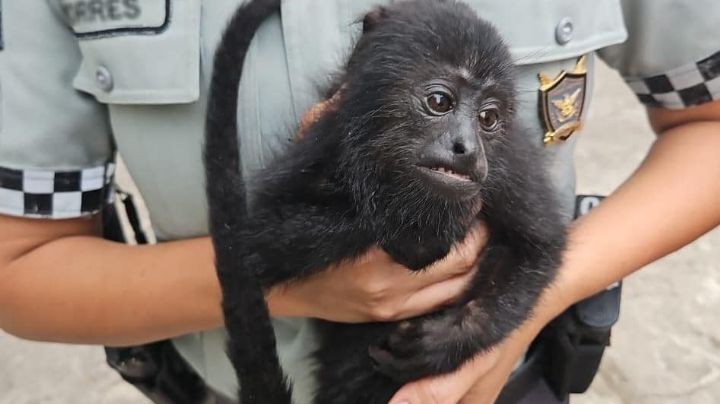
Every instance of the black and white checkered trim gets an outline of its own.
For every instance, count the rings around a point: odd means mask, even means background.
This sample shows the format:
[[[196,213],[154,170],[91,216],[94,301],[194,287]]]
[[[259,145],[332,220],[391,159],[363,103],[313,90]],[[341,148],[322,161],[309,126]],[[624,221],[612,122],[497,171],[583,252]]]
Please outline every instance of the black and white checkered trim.
[[[698,62],[669,71],[663,74],[645,78],[628,80],[629,85],[637,95],[641,102],[650,106],[661,107],[673,109],[680,109],[705,103],[720,99],[720,51]]]
[[[88,215],[98,212],[107,204],[112,202],[114,192],[112,183],[115,166],[113,162],[101,166],[72,171],[59,171],[26,169],[22,170],[0,167],[0,213],[15,216],[61,219],[74,218]]]

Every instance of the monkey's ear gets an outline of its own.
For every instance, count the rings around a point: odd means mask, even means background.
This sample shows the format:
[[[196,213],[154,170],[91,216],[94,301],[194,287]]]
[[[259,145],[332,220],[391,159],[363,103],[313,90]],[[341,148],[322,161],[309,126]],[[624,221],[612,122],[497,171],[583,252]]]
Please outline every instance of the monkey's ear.
[[[363,34],[373,30],[377,24],[381,21],[386,17],[387,11],[385,7],[379,6],[372,11],[366,14],[363,20]]]

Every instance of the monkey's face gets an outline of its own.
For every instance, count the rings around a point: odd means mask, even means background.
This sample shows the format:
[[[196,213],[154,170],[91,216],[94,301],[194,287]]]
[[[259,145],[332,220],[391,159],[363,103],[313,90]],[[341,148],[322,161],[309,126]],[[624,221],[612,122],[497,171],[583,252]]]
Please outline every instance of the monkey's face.
[[[430,189],[436,189],[445,195],[468,196],[476,194],[480,189],[488,174],[488,155],[495,141],[502,136],[506,127],[505,121],[510,118],[505,100],[499,95],[493,94],[489,86],[485,86],[479,81],[474,81],[469,72],[455,69],[446,65],[443,69],[436,70],[436,76],[416,86],[408,111],[408,117],[415,127],[414,133],[421,134],[411,147],[413,154],[408,161],[413,167],[416,174]]]
[[[352,138],[354,157],[367,160],[374,165],[364,173],[409,198],[423,199],[423,193],[430,197],[459,201],[473,199],[481,193],[491,165],[499,163],[493,150],[506,137],[513,114],[514,87],[512,62],[508,50],[493,27],[481,20],[464,3],[431,1],[401,2],[386,8],[378,8],[364,19],[364,33],[357,45],[348,65],[348,81],[342,109],[351,125],[348,132]]]

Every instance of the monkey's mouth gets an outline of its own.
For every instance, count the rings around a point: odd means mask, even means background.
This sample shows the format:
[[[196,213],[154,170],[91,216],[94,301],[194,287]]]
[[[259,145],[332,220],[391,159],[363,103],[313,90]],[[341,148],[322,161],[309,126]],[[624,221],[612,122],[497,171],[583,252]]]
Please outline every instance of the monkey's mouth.
[[[461,172],[456,168],[434,164],[428,165],[422,165],[418,164],[416,167],[422,179],[430,186],[437,188],[443,192],[450,192],[454,193],[458,192],[463,195],[476,192],[480,184],[476,180],[472,174]]]
[[[472,181],[469,175],[464,174],[456,172],[451,169],[443,167],[421,167],[419,168],[427,170],[434,175],[445,176],[457,181],[466,182],[472,182]]]

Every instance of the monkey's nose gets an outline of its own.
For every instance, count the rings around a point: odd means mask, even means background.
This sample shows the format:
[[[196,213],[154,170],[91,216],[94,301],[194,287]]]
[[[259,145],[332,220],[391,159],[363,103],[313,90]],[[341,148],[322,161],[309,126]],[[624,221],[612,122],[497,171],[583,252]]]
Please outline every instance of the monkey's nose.
[[[472,152],[472,150],[468,150],[464,142],[460,141],[455,141],[453,144],[452,149],[452,153],[456,155],[463,155],[467,153],[468,152]]]
[[[425,146],[420,156],[420,165],[434,170],[438,170],[452,174],[457,174],[479,182],[483,180],[487,174],[487,170],[483,147],[477,136],[446,133]]]
[[[478,162],[479,154],[479,143],[470,144],[460,141],[454,141],[451,147],[450,152],[452,163],[451,165],[455,170],[464,174],[470,174],[476,171],[476,166]]]

